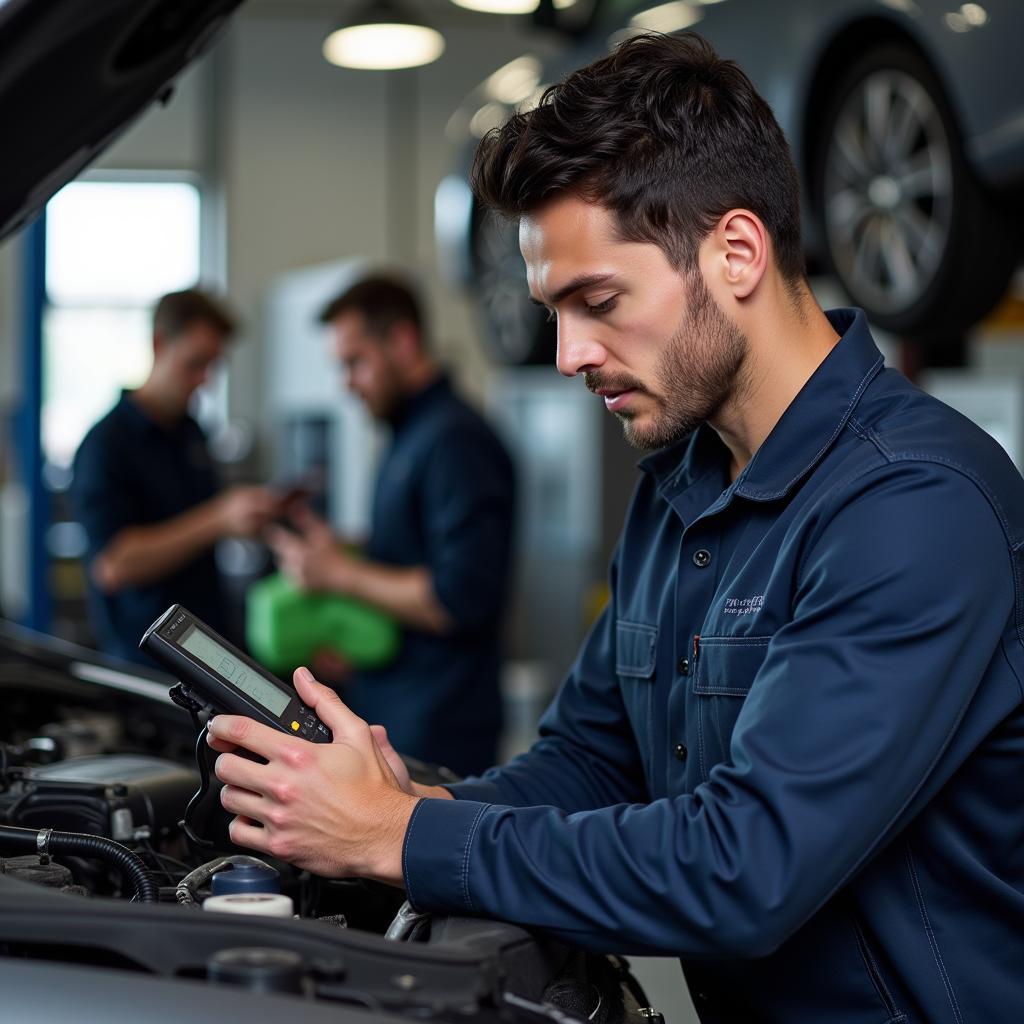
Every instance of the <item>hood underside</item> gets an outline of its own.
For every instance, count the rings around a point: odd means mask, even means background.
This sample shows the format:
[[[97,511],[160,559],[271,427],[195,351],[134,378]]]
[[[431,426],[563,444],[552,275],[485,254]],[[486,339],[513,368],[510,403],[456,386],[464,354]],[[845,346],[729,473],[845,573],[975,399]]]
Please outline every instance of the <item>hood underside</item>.
[[[0,240],[30,221],[54,193],[88,166],[135,118],[161,97],[166,97],[176,76],[208,46],[241,0],[0,0],[0,130],[4,143],[0,171]]]

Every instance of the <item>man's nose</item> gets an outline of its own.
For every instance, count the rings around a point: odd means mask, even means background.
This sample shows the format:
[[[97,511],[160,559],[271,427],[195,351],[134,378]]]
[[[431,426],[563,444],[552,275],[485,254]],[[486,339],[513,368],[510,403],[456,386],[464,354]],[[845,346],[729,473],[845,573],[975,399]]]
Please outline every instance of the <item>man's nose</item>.
[[[585,325],[576,325],[569,318],[560,317],[558,322],[557,337],[556,368],[562,376],[570,377],[595,369],[602,365],[606,355],[602,346],[591,338]]]

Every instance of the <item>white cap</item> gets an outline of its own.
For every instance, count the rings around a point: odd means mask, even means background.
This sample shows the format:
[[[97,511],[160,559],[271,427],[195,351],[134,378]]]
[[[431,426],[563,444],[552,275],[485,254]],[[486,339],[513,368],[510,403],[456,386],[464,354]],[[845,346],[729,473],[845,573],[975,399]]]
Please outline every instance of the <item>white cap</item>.
[[[269,893],[235,893],[208,897],[204,900],[202,906],[204,911],[214,911],[226,913],[245,914],[276,917],[292,917],[294,913],[293,901],[288,895]]]

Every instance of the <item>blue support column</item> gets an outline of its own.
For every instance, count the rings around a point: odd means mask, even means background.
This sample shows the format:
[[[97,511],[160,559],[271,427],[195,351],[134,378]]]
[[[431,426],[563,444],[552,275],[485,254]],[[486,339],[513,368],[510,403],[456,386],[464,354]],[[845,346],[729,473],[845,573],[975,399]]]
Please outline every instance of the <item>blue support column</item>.
[[[40,631],[49,631],[51,619],[49,568],[46,535],[50,520],[49,494],[43,483],[42,418],[43,383],[43,316],[46,303],[46,226],[44,212],[24,232],[22,239],[22,344],[20,356],[21,402],[16,419],[16,454],[19,478],[28,499],[29,509],[26,540],[28,557],[28,602],[23,624]]]

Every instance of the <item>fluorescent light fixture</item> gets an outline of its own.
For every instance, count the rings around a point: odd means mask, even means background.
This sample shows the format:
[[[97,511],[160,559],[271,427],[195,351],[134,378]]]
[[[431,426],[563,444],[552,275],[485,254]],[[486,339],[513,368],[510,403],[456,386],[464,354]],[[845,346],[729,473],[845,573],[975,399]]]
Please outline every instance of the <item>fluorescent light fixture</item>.
[[[539,0],[451,0],[458,6],[477,12],[511,15],[527,14],[532,13],[539,7]],[[574,6],[579,0],[553,0],[553,5],[556,10],[564,10]],[[719,0],[705,0],[705,2],[719,2]]]
[[[686,29],[700,21],[704,13],[697,7],[682,0],[672,0],[671,2],[659,5],[639,12],[629,19],[629,27],[634,30],[669,33]]]
[[[436,30],[422,23],[420,19],[405,10],[392,0],[374,0],[348,23],[331,33],[323,42],[323,55],[331,63],[341,67],[371,70],[388,70],[415,67],[431,63],[443,53],[445,46],[444,37]]]
[[[471,118],[469,126],[471,133],[477,138],[482,138],[490,130],[503,124],[509,114],[508,108],[502,104],[494,102],[490,102],[481,107]]]
[[[966,3],[961,5],[960,12],[966,22],[973,27],[980,27],[987,23],[988,19],[988,14],[984,7],[977,3]]]
[[[486,81],[484,86],[487,97],[492,100],[509,105],[514,105],[530,97],[539,83],[541,74],[541,63],[535,56],[525,55],[512,61],[495,71]]]
[[[539,5],[539,0],[452,0],[456,5],[471,10],[485,13],[506,14],[528,14],[536,10]]]
[[[920,15],[920,10],[915,0],[878,0],[882,5],[899,12],[914,16]]]

